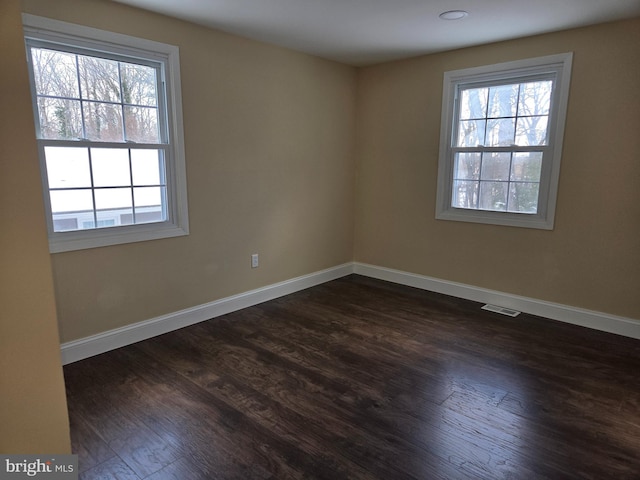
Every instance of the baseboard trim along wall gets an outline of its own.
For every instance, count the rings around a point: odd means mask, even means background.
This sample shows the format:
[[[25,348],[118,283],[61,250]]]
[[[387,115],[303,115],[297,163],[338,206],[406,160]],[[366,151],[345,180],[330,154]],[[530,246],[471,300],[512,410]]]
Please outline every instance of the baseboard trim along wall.
[[[331,268],[295,278],[197,306],[164,315],[62,344],[61,348],[63,364],[67,364],[175,330],[261,303],[330,281],[353,273],[353,263],[348,263]]]
[[[540,300],[477,287],[397,270],[361,263],[355,263],[353,273],[391,282],[487,304],[491,304],[554,320],[560,321],[633,338],[640,339],[640,320],[617,316],[604,313]]]
[[[352,273],[474,301],[496,305],[547,318],[633,338],[640,339],[640,320],[636,320],[510,294],[392,269],[356,262],[341,265],[204,304],[62,344],[61,348],[63,364],[67,364],[197,323],[283,296],[348,275]]]

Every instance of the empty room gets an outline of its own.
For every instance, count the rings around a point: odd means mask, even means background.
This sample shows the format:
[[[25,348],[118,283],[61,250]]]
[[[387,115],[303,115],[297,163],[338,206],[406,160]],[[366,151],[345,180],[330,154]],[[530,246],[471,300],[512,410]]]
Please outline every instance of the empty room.
[[[152,480],[245,479],[638,479],[640,469],[640,0],[447,1],[207,0],[0,0],[0,33],[2,114],[0,276],[0,478],[39,477],[53,468],[63,478]]]

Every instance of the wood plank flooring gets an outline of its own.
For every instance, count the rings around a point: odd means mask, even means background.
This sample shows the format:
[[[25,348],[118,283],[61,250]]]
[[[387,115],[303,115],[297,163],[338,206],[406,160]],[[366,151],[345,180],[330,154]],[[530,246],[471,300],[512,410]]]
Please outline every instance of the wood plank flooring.
[[[481,310],[479,304],[354,275],[66,366],[65,373],[74,454],[78,453],[82,479],[187,480],[210,479],[357,479],[361,480],[458,479],[640,479],[640,341],[526,315],[512,318]]]

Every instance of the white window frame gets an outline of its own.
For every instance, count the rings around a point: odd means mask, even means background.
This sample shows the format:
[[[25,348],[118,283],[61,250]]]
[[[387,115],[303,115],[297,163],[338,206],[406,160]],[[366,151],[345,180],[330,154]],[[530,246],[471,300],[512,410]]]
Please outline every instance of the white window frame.
[[[43,142],[38,138],[38,144],[50,249],[50,253],[55,253],[136,242],[181,236],[189,234],[181,91],[179,49],[175,46],[153,41],[27,14],[22,14],[25,38],[96,51],[101,51],[126,57],[148,59],[162,64],[164,89],[158,88],[158,95],[164,95],[168,138],[165,160],[167,187],[167,220],[162,222],[62,232],[54,232]],[[38,123],[36,96],[32,72],[30,66],[33,106]]]
[[[439,160],[438,165],[436,212],[436,219],[520,227],[552,230],[554,226],[556,204],[564,130],[568,100],[572,59],[573,53],[566,53],[446,72],[444,76]],[[490,85],[494,82],[500,84],[511,79],[517,82],[526,81],[528,76],[555,74],[549,119],[548,144],[543,155],[538,204],[538,209],[536,214],[490,211],[452,207],[452,198],[454,159],[454,147],[458,116],[458,106],[457,97],[461,87],[472,85]],[[506,147],[500,151],[518,151],[516,147]]]

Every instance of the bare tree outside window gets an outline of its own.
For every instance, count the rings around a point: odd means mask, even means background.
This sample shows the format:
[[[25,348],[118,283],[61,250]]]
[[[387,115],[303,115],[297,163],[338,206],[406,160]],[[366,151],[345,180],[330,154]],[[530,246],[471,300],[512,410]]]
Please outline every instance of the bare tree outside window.
[[[146,147],[134,150],[131,144],[150,145],[160,144],[157,69],[150,66],[101,57],[36,47],[31,47],[31,56],[39,123],[39,137],[46,140],[81,141],[82,145],[47,145],[44,149],[54,232],[101,228],[132,224],[164,221],[166,217],[166,188],[163,153],[161,149]]]
[[[534,149],[518,152],[518,147],[546,146],[548,141],[548,120],[553,83],[552,79],[532,82],[515,83],[485,87],[461,89],[459,93],[459,109],[456,146],[466,149],[455,154],[452,196],[452,206],[460,208],[525,213],[537,213],[542,154]]]
[[[31,48],[34,78],[38,99],[38,107],[42,138],[59,139],[85,139],[113,142],[132,141],[138,143],[155,143],[159,142],[156,69],[147,66],[40,48]]]

